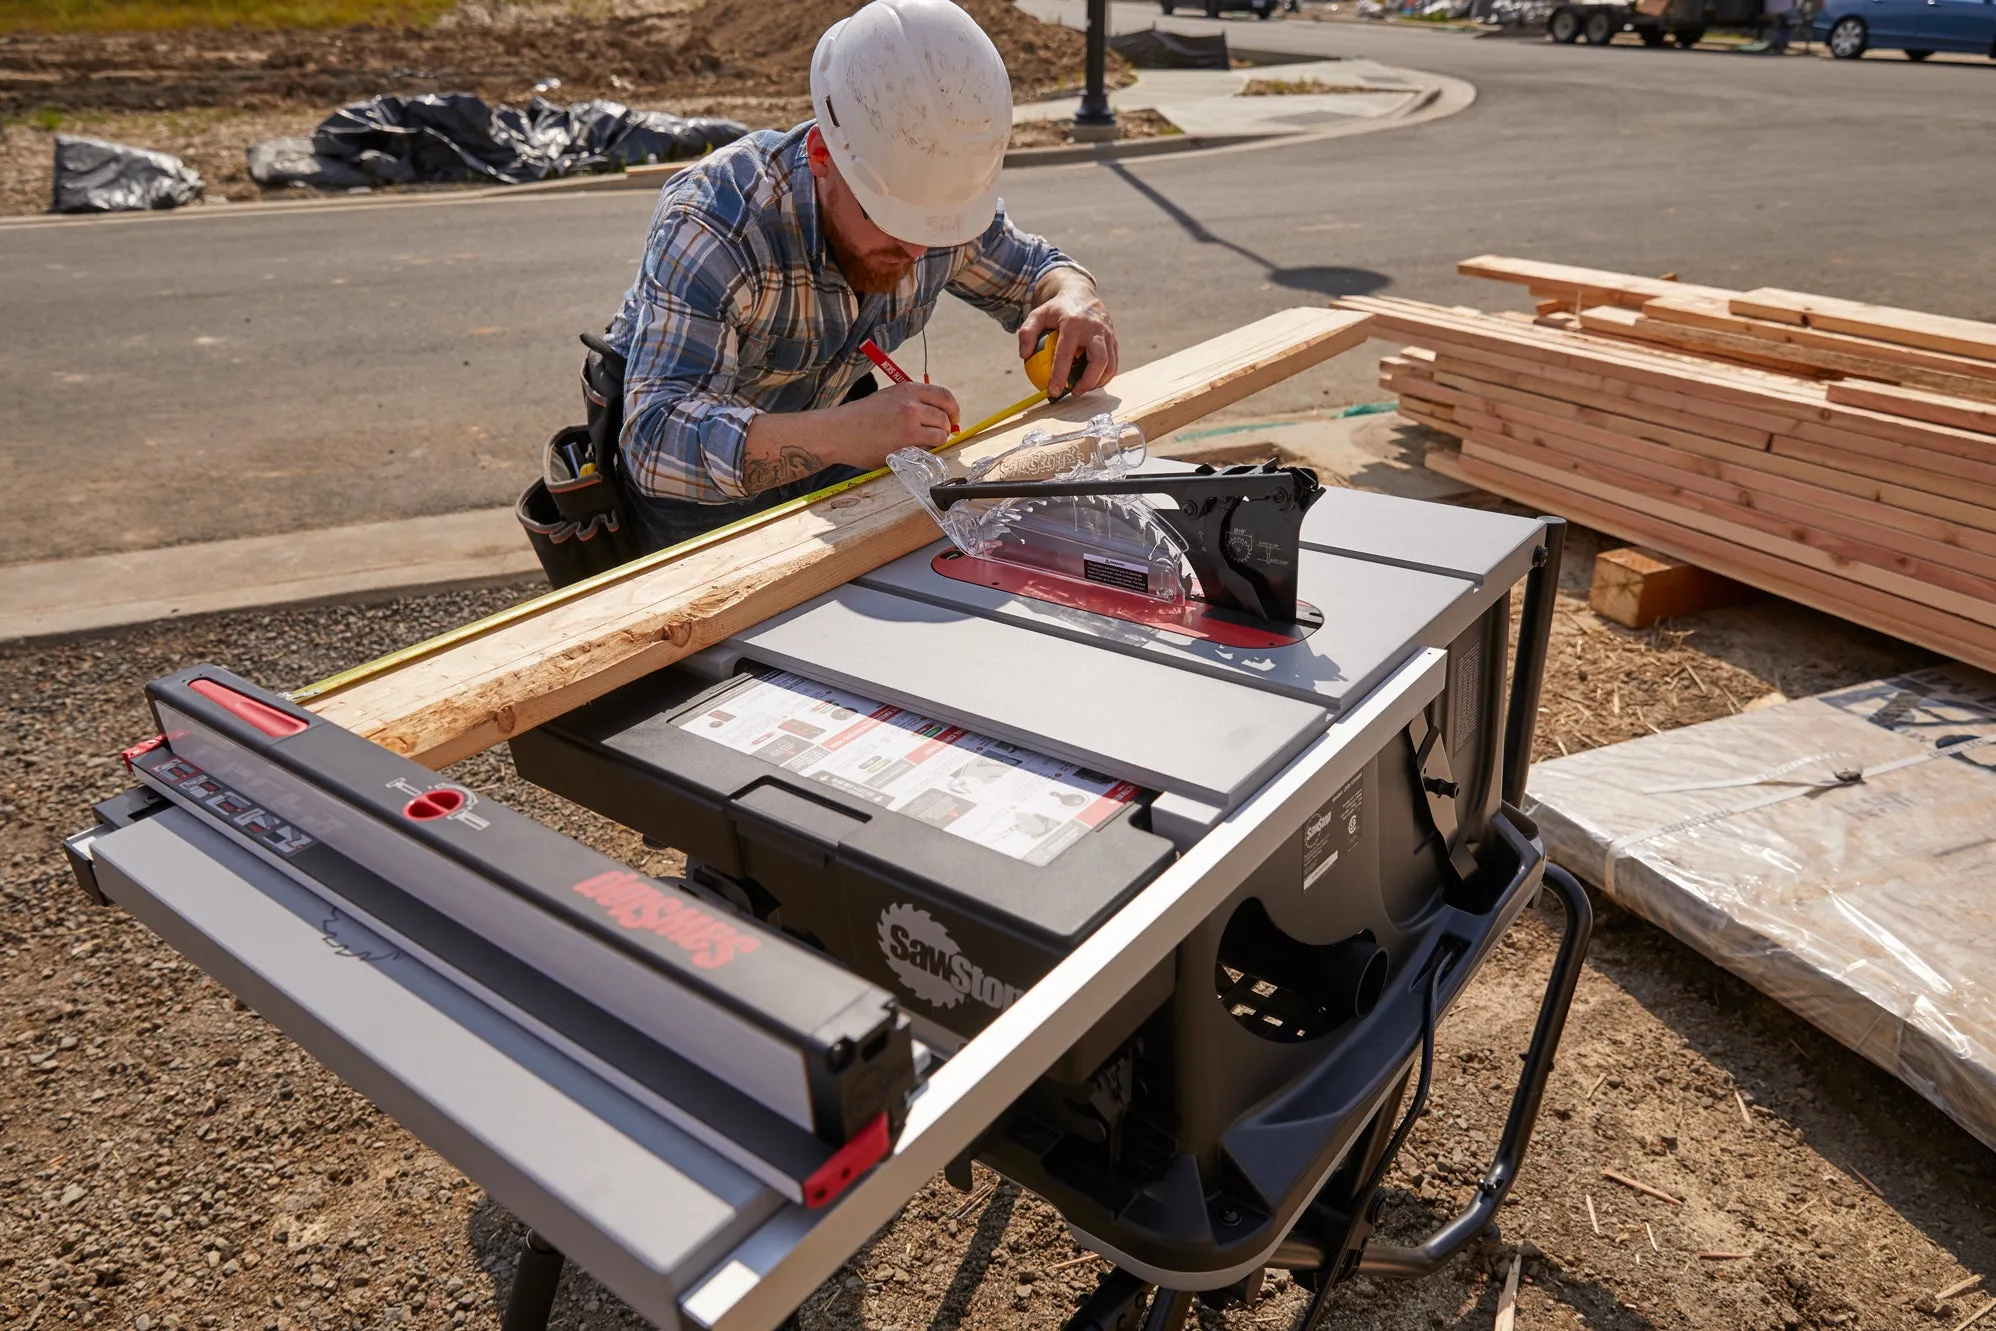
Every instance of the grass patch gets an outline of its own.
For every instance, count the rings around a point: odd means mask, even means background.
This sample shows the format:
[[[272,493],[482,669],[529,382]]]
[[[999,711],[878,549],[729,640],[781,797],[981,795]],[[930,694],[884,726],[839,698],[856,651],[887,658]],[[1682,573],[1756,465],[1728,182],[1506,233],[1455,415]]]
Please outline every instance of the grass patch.
[[[454,0],[0,0],[0,31],[87,32],[216,28],[333,28],[368,23],[385,26],[425,26],[452,7]]]
[[[1241,96],[1313,95],[1325,94],[1352,94],[1382,91],[1378,89],[1359,85],[1326,83],[1313,77],[1297,80],[1251,79],[1242,90]]]

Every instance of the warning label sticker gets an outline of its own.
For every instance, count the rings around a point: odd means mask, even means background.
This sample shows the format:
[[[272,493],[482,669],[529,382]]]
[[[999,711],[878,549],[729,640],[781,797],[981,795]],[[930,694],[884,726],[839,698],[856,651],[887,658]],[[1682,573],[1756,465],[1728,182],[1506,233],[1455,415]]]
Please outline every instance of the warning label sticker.
[[[786,673],[746,681],[675,725],[873,804],[913,817],[980,845],[1034,865],[1046,864],[1134,799],[1139,792],[1134,785],[1000,741]]]
[[[1362,773],[1349,780],[1331,799],[1306,821],[1303,830],[1303,887],[1306,891],[1359,842],[1362,826],[1364,789]]]
[[[1082,558],[1084,577],[1089,581],[1138,593],[1150,593],[1150,568],[1146,565],[1095,554],[1084,554]]]

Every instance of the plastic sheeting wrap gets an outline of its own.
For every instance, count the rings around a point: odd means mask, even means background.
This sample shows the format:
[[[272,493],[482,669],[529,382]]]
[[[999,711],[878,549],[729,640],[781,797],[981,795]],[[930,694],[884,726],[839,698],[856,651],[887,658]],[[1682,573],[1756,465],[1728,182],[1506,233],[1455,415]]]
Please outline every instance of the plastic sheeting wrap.
[[[1199,36],[1162,31],[1154,28],[1107,38],[1107,45],[1135,69],[1183,68],[1188,69],[1227,69],[1231,67],[1225,33]]]
[[[480,182],[517,184],[636,165],[693,159],[746,134],[746,126],[731,120],[681,117],[600,100],[561,106],[537,96],[524,108],[495,106],[469,93],[377,97],[343,107],[320,123],[310,140],[276,139],[253,145],[246,151],[250,176],[265,186],[297,184],[336,188],[429,182]]]
[[[59,134],[54,141],[53,210],[60,213],[101,212],[168,209],[194,202],[203,194],[203,179],[176,156],[112,142]]]
[[[1950,665],[1552,760],[1532,769],[1529,798],[1553,857],[1627,908],[1658,924],[1906,1082],[1991,1148],[1996,1148],[1996,677]]]

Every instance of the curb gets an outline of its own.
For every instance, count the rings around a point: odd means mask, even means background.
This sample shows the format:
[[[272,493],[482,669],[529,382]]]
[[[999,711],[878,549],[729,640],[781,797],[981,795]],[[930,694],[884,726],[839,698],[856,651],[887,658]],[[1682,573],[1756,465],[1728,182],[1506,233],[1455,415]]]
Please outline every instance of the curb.
[[[1097,144],[1019,150],[1006,154],[1005,168],[1083,164],[1134,157],[1246,151],[1370,133],[1444,118],[1468,108],[1477,98],[1476,88],[1466,81],[1432,73],[1389,67],[1408,77],[1418,90],[1406,105],[1390,113],[1316,130],[1231,136],[1173,136]],[[1264,52],[1238,52],[1243,58]]]
[[[234,611],[387,600],[401,596],[484,587],[521,581],[542,572],[511,508],[495,508],[435,516],[0,567],[0,644],[60,640],[127,626]],[[399,552],[421,551],[413,560]]]
[[[1197,136],[1180,133],[1149,138],[1086,144],[1063,145],[1008,151],[1004,159],[1004,169],[1022,169],[1032,167],[1164,155],[1273,140],[1288,141],[1298,136],[1291,134],[1259,134],[1216,136]]]

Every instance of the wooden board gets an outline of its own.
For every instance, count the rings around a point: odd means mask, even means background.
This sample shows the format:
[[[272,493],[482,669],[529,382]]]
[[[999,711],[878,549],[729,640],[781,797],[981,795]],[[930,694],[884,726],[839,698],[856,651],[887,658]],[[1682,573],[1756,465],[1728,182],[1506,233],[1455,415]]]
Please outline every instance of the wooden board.
[[[1728,302],[1733,313],[1836,332],[1850,333],[1897,344],[1996,361],[1996,325],[1981,322],[1771,288],[1762,288],[1746,293],[1735,293]]]
[[[1630,628],[1647,628],[1663,620],[1743,603],[1753,595],[1752,588],[1692,564],[1634,546],[1600,552],[1594,559],[1589,600],[1590,607],[1605,617]]]
[[[1707,327],[1694,327],[1641,314],[1607,325],[1608,330],[1645,340],[1781,368],[1788,365],[1852,376],[1879,378],[1979,400],[1996,401],[1996,380],[1888,360],[1858,351],[1785,341],[1775,342],[1748,332],[1723,331]],[[1588,318],[1594,311],[1582,312],[1582,327],[1596,327]]]
[[[1996,404],[1968,400],[1918,389],[1856,380],[1848,380],[1827,386],[1826,395],[1831,402],[1920,420],[1964,430],[1996,435]],[[1996,457],[1996,437],[1990,440],[1990,455]]]
[[[1471,406],[1454,409],[1452,421],[1470,432],[1470,439],[1648,494],[1785,539],[1817,547],[1832,557],[1906,575],[1996,606],[1996,552],[1989,551],[1986,532],[1974,532],[1984,550],[1961,543],[1969,534],[1957,529],[1930,532],[1909,531],[1886,507],[1737,467],[1721,475],[1682,465],[1685,455],[1636,440],[1564,427],[1557,421],[1503,407],[1498,418]],[[1563,456],[1547,460],[1538,448]]]
[[[1939,569],[1951,586],[1941,586],[1931,579],[1937,571],[1925,563],[1855,538],[1752,513],[1669,481],[1657,481],[1593,460],[1584,460],[1546,448],[1523,458],[1515,440],[1473,429],[1463,444],[1463,457],[1499,462],[1507,468],[1610,503],[1638,505],[1659,519],[1886,593],[1905,602],[1932,608],[1988,627],[1996,634],[1996,589],[1958,590],[1964,576]]]
[[[1588,304],[1611,303],[1638,309],[1647,299],[1677,293],[1728,299],[1739,293],[1730,290],[1575,266],[1484,254],[1458,263],[1457,270],[1461,275],[1523,285],[1552,297]]]
[[[1730,314],[1730,302],[1677,296],[1647,301],[1641,309],[1641,316],[1669,323],[1751,337],[1763,342],[1842,353],[1877,368],[1877,377],[1892,382],[1907,367],[1996,382],[1996,362],[1903,346],[1870,338]]]
[[[1771,430],[1793,428],[1793,423],[1844,432],[1833,443],[1870,450],[1872,437],[1921,450],[1946,453],[1980,463],[1991,455],[1988,439],[1982,434],[1829,401],[1824,385],[1741,365],[1721,364],[1682,350],[1606,340],[1594,335],[1523,326],[1393,298],[1348,297],[1339,306],[1375,314],[1383,331],[1420,338],[1427,345],[1518,373],[1654,401],[1657,390],[1675,396],[1664,405]],[[1930,465],[1926,468],[1982,481],[1980,472]],[[1636,317],[1617,311],[1605,318]]]
[[[710,645],[937,539],[935,526],[896,481],[885,476],[756,529],[542,612],[495,626],[427,656],[356,680],[313,701],[313,710],[397,752],[437,768],[475,753]],[[1362,315],[1298,307],[1118,376],[1110,389],[1047,407],[956,450],[962,458],[988,456],[1016,445],[1031,428],[1070,428],[1105,410],[1135,423],[1154,439],[1366,340],[1370,322]]]
[[[1430,450],[1425,465],[1445,475],[1549,513],[1557,513],[1595,529],[1635,541],[1770,592],[1987,669],[1996,669],[1996,633],[1966,620],[1912,604],[1848,580],[1665,521],[1645,510],[1599,499],[1508,468],[1471,459],[1446,450]]]
[[[1931,557],[1953,558],[1945,546],[1996,558],[1996,511],[1891,485],[1869,478],[1768,452],[1734,446],[1687,432],[1656,436],[1641,423],[1604,411],[1538,411],[1539,403],[1554,409],[1566,404],[1525,393],[1492,394],[1495,390],[1444,371],[1435,386],[1408,384],[1409,392],[1450,391],[1452,406],[1465,406],[1494,417],[1569,435],[1585,446],[1604,449],[1668,468],[1688,485],[1695,476],[1728,483],[1744,495],[1738,502],[1762,506],[1773,500],[1804,504],[1824,514],[1892,528],[1932,544]]]

